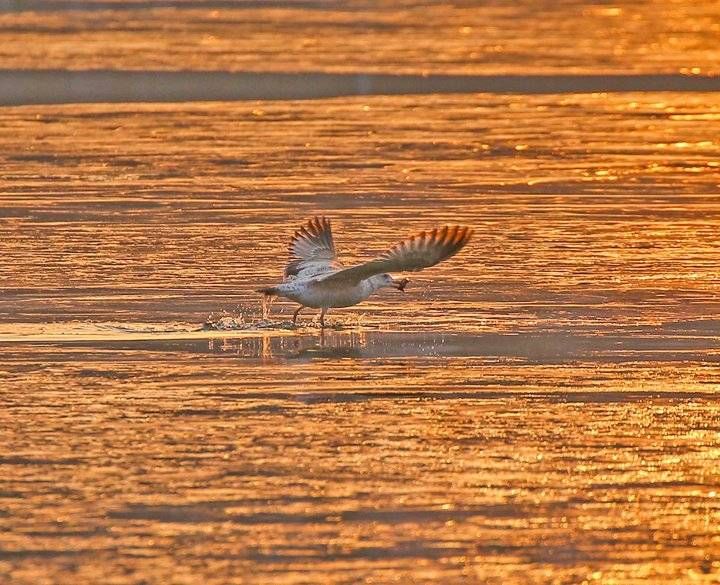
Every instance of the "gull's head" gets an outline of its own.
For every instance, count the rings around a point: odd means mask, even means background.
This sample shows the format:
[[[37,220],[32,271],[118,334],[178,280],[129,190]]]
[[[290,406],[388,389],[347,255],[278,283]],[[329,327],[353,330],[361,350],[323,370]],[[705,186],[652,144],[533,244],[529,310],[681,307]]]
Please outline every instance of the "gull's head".
[[[389,287],[395,288],[403,292],[410,279],[405,278],[399,279],[395,279],[389,274],[381,274],[373,277],[373,279],[376,289],[382,288]]]

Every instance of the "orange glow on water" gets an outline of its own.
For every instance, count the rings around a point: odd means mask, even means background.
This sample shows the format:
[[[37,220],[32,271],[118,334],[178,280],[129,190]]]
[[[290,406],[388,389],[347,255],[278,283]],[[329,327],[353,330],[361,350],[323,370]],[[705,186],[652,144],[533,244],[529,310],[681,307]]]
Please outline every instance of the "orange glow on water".
[[[720,573],[718,447],[720,371],[720,94],[656,92],[537,95],[503,94],[372,96],[300,101],[0,107],[0,300],[0,582],[17,583],[470,583],[714,583]],[[94,68],[529,74],[681,72],[689,76],[718,74],[718,2],[556,3],[537,15],[537,3],[354,3],[315,6],[121,3],[69,3],[75,9],[0,11],[0,65],[4,68]],[[470,224],[476,234],[462,254],[428,272],[413,273],[405,294],[388,290],[355,307],[331,311],[326,332],[308,310],[299,329],[289,323],[294,306],[281,300],[265,308],[255,290],[281,278],[288,238],[304,219],[318,212],[331,216],[342,261],[366,260],[407,234],[446,223]]]
[[[396,73],[600,73],[605,72],[718,74],[718,36],[720,32],[720,1],[621,1],[607,7],[576,0],[539,6],[532,0],[507,3],[374,2],[324,3],[321,10],[297,6],[239,5],[207,10],[197,1],[180,8],[154,5],[150,2],[103,2],[94,10],[40,10],[0,12],[0,62],[5,68],[174,70],[383,72]],[[92,0],[82,4],[91,8]]]

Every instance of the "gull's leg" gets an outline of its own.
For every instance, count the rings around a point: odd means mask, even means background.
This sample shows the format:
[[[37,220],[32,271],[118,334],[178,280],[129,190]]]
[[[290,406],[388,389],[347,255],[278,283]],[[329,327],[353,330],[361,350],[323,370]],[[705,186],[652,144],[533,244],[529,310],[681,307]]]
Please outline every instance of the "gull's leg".
[[[300,305],[296,311],[294,312],[292,321],[294,325],[295,323],[296,325],[296,321],[301,310],[305,308],[304,305]]]
[[[328,310],[327,308],[322,308],[321,311],[320,320],[321,328],[323,328],[325,327],[325,323],[324,318]]]

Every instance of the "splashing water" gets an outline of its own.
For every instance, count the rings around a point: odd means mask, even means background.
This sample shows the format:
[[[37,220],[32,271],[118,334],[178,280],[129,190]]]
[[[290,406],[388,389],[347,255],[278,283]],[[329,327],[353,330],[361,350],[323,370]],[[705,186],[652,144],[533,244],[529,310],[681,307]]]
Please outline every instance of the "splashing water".
[[[262,320],[266,322],[269,318],[270,309],[274,299],[274,297],[270,295],[263,295],[261,306],[262,308]]]

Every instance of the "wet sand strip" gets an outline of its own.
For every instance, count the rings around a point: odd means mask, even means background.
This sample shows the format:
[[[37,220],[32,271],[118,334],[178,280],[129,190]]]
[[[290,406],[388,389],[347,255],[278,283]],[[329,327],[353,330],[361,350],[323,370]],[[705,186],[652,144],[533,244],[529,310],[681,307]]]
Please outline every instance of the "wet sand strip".
[[[693,76],[677,74],[611,75],[404,75],[352,73],[340,74],[314,72],[296,73],[242,73],[195,71],[139,71],[105,70],[72,71],[62,70],[0,70],[0,105],[120,102],[165,102],[309,99],[361,95],[384,95],[494,93],[542,94],[624,92],[720,92],[720,76]]]

